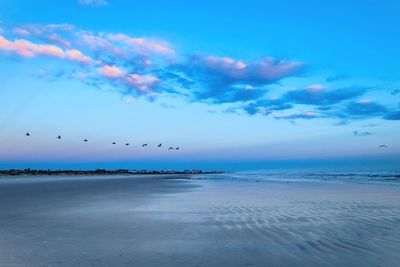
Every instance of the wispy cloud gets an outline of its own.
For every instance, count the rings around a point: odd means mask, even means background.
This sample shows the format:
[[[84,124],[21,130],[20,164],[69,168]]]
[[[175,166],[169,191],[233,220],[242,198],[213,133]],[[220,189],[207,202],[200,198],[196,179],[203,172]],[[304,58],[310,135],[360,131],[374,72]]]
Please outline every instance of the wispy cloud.
[[[65,56],[64,51],[58,47],[52,45],[48,45],[36,44],[29,41],[23,39],[9,40],[0,35],[0,49],[13,53],[15,53],[23,57],[33,57],[41,55],[53,57],[62,58]]]
[[[70,60],[75,61],[81,63],[89,64],[92,63],[93,60],[89,57],[85,55],[81,52],[78,50],[75,49],[65,50],[66,57]]]
[[[213,103],[230,103],[260,99],[266,92],[263,86],[275,83],[285,78],[296,76],[304,69],[305,65],[297,61],[290,61],[267,58],[255,61],[248,61],[230,58],[231,57],[205,56],[192,56],[182,63],[175,65],[173,70],[179,73],[183,73],[185,77],[190,77],[193,82],[191,87],[194,101],[203,101]]]
[[[99,68],[99,70],[100,74],[106,78],[111,79],[117,79],[125,75],[125,71],[118,67],[106,65]]]
[[[353,87],[349,88],[329,89],[322,85],[312,85],[300,90],[293,90],[285,94],[283,98],[285,100],[288,102],[299,104],[325,106],[329,105],[336,104],[345,100],[352,99],[361,95],[364,94],[367,88]]]
[[[94,6],[98,7],[102,6],[106,6],[108,5],[108,1],[104,0],[78,0],[78,2],[80,5],[87,6]]]
[[[347,104],[344,110],[342,115],[343,117],[356,118],[364,118],[380,116],[384,115],[388,112],[388,108],[371,100],[366,99],[362,100],[361,100]]]
[[[192,102],[200,102],[212,105],[224,104],[228,106],[226,110],[237,113],[252,115],[261,115],[282,120],[332,118],[347,121],[379,117],[388,120],[400,120],[400,111],[372,100],[362,99],[373,88],[365,86],[355,85],[340,87],[333,86],[327,80],[343,80],[342,76],[325,79],[323,83],[316,83],[290,90],[285,85],[286,79],[298,77],[304,80],[307,69],[306,63],[295,60],[287,60],[270,57],[251,59],[192,53],[183,56],[171,43],[159,38],[136,36],[118,32],[94,32],[81,29],[69,24],[29,24],[0,32],[0,49],[3,53],[25,58],[40,57],[59,60],[79,67],[71,73],[56,76],[80,80],[97,88],[107,83],[128,97],[147,97],[151,100],[162,94],[173,94]],[[86,1],[79,2],[86,5],[105,5],[105,1]],[[280,86],[273,98],[269,95],[271,88]],[[396,95],[398,90],[392,90],[392,94]],[[56,71],[49,73],[60,73]]]
[[[139,93],[143,94],[147,94],[151,92],[155,85],[159,82],[158,78],[152,75],[148,74],[143,75],[135,73],[128,73],[124,70],[115,66],[110,66],[106,65],[99,68],[99,71],[102,76],[108,79],[121,84],[121,85],[125,85],[129,88],[135,89]]]
[[[326,82],[332,82],[341,81],[349,78],[348,76],[343,74],[338,74],[340,75],[333,75],[326,78]]]
[[[366,131],[353,131],[353,135],[359,137],[368,136],[373,135],[373,133]]]
[[[137,53],[146,55],[150,53],[165,54],[172,55],[176,53],[170,46],[167,42],[154,40],[143,38],[134,38],[124,34],[118,33],[116,34],[109,34],[107,37],[110,41],[117,42],[124,44],[135,50]]]
[[[96,53],[105,53],[109,55],[111,55],[118,58],[126,58],[126,51],[125,51],[121,48],[113,44],[108,40],[102,36],[96,35],[93,34],[93,33],[80,31],[75,34],[79,37],[77,42],[79,46],[82,46]]]
[[[45,56],[62,59],[67,59],[75,62],[89,64],[93,62],[93,61],[90,57],[85,55],[78,50],[72,49],[64,50],[61,48],[54,45],[44,44],[39,44],[28,41],[24,39],[9,40],[0,35],[0,49],[16,54],[22,57],[28,58],[40,56]]]
[[[319,117],[314,113],[312,112],[304,112],[306,113],[301,113],[283,114],[275,114],[273,117],[276,119],[287,119],[291,120],[296,119],[314,119]]]
[[[388,120],[400,120],[400,110],[396,111],[390,112],[387,114],[386,114],[384,118]]]
[[[257,101],[246,104],[241,107],[247,114],[252,115],[259,114],[264,115],[268,115],[274,112],[275,111],[279,111],[291,109],[293,108],[293,105],[289,103],[286,103],[278,99],[263,99]]]
[[[259,113],[264,115],[274,112],[272,111],[292,109],[296,104],[312,106],[316,107],[320,112],[329,111],[333,105],[350,100],[362,95],[367,90],[364,88],[359,88],[353,87],[349,88],[329,89],[325,86],[320,84],[314,84],[301,89],[291,90],[278,97],[267,99],[258,100],[242,106],[243,110],[247,113],[251,115]]]
[[[400,93],[400,89],[395,89],[391,91],[391,94],[394,95],[398,95]]]

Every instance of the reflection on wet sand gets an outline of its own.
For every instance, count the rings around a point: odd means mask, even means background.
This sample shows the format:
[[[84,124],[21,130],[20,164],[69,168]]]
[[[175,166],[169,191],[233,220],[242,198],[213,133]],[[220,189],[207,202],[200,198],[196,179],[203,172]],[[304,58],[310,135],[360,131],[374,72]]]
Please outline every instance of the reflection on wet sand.
[[[179,180],[144,177],[82,177],[78,179],[0,179],[0,266],[11,266],[196,266],[395,266],[400,260],[400,188],[396,187],[356,184],[313,182],[274,183],[270,182],[240,182],[236,180]]]

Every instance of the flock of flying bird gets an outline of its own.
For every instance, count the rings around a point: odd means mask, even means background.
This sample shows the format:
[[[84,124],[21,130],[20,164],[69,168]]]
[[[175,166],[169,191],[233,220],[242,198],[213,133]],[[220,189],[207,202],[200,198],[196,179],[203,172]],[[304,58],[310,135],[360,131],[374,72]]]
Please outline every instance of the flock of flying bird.
[[[179,147],[169,147],[168,150],[178,150],[181,148]],[[31,136],[29,132],[28,132],[24,135],[28,137]],[[141,145],[143,146],[141,147],[145,147],[149,145],[146,143]],[[57,139],[62,139],[61,135],[59,135],[58,134]],[[161,142],[159,145],[158,143],[158,147],[161,148],[162,146]],[[116,145],[117,144],[116,142],[112,142],[112,145]],[[88,142],[88,139],[85,139],[82,141],[87,142]],[[131,144],[129,143],[125,143],[126,146],[128,146]]]
[[[168,150],[178,150],[181,148],[177,147],[169,147]],[[388,146],[386,145],[380,145],[379,148],[388,148]],[[146,143],[141,145],[143,146],[141,147],[145,147],[149,145]],[[30,135],[30,134],[28,131],[25,135],[29,137]],[[58,134],[57,139],[62,139],[60,134],[59,136]],[[160,149],[162,146],[161,142],[158,146]],[[87,142],[88,142],[88,139],[85,139],[82,141]],[[129,143],[125,143],[126,146],[128,146],[131,144]],[[112,145],[116,145],[116,142],[112,142]]]

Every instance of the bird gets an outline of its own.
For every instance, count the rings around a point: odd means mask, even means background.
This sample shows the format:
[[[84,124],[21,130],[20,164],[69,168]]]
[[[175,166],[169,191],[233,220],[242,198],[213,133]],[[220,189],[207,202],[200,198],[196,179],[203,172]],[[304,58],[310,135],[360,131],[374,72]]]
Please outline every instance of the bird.
[[[61,138],[60,134],[57,138],[57,139],[61,139]]]
[[[24,135],[29,136],[30,136],[30,133],[28,132]]]
[[[179,150],[181,148],[177,147],[176,146],[175,150]]]
[[[386,145],[380,145],[379,148],[388,148],[388,146]]]
[[[115,142],[111,143],[114,145],[117,143]]]
[[[124,145],[128,146],[131,144],[127,143]]]
[[[88,140],[86,139],[82,140],[85,142],[88,142]]]
[[[162,145],[161,142],[158,146],[159,147],[163,146]]]
[[[174,148],[173,147],[169,147],[168,151],[169,150],[173,150]]]
[[[148,145],[147,143],[145,144],[143,144],[142,147],[144,147]]]

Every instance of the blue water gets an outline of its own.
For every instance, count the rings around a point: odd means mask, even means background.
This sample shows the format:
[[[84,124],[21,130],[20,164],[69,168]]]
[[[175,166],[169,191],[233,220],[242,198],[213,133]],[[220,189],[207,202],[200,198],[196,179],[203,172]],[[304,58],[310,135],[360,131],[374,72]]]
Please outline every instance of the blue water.
[[[287,171],[256,171],[236,172],[213,175],[204,175],[193,178],[198,179],[220,179],[263,182],[309,182],[334,182],[357,183],[377,184],[394,185],[400,186],[400,169],[398,170],[370,171],[361,171],[357,170],[345,171],[306,171],[302,170],[298,171],[293,170]]]

